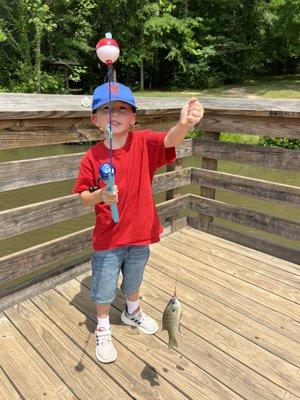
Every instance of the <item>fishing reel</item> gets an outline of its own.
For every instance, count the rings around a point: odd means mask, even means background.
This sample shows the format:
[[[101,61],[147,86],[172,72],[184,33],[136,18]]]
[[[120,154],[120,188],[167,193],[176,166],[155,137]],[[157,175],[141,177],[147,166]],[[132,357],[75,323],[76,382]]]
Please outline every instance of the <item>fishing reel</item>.
[[[107,191],[112,193],[114,191],[115,179],[115,167],[110,163],[109,162],[102,164],[99,168],[99,173],[100,177],[107,187]],[[119,216],[118,209],[116,203],[110,204],[110,208],[113,220],[116,224],[119,220]]]

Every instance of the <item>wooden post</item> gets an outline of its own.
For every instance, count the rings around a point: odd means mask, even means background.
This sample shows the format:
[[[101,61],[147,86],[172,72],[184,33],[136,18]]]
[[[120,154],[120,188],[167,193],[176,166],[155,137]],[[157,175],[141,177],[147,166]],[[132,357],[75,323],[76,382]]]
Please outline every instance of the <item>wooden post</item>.
[[[202,214],[199,214],[199,220],[198,229],[203,231],[208,232],[208,228],[210,223],[212,223],[213,219],[213,217]],[[205,169],[213,170],[217,170],[218,160],[210,158],[207,158],[203,157],[201,167]],[[213,199],[215,198],[215,189],[209,188],[210,187],[201,186],[200,189],[200,196],[205,197]],[[214,141],[218,141],[220,133],[218,132],[204,132],[202,138],[207,140]]]

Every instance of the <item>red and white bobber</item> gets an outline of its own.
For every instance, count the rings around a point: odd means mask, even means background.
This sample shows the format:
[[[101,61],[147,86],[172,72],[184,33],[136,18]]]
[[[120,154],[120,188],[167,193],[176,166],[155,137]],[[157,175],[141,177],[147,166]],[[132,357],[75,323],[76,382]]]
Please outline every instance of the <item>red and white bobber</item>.
[[[106,33],[104,38],[99,40],[96,46],[96,52],[98,57],[101,61],[107,65],[111,65],[112,64],[118,59],[120,51],[119,46],[116,40],[112,39],[112,37],[111,33]]]

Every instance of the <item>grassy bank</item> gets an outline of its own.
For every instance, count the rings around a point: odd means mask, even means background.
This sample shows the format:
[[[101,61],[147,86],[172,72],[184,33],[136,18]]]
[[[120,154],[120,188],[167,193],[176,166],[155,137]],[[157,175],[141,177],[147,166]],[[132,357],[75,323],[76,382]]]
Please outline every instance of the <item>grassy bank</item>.
[[[233,97],[250,98],[287,99],[300,99],[300,75],[295,75],[289,76],[268,77],[249,80],[242,84],[224,85],[215,88],[203,89],[196,89],[188,90],[190,89],[175,91],[152,91],[148,90],[142,91],[135,91],[134,93],[137,97],[148,96],[154,96],[165,97],[172,96],[176,97],[180,96],[185,97],[193,96],[202,97]]]

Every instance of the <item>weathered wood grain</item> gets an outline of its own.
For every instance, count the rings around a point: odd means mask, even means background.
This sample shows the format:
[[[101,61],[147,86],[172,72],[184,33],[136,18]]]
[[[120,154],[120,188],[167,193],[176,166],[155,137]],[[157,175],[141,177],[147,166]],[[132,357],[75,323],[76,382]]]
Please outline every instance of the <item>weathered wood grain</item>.
[[[99,399],[99,392],[104,399],[111,400],[120,399],[129,400],[132,398],[112,379],[111,379],[104,369],[100,368],[90,357],[85,357],[83,361],[85,368],[78,368],[78,354],[80,350],[77,345],[54,324],[29,300],[27,300],[18,305],[6,310],[5,313],[19,330],[28,342],[34,343],[34,347],[38,353],[42,355],[52,369],[63,381],[67,386],[71,388],[76,398],[83,398],[97,400]],[[93,378],[97,375],[97,379]]]
[[[85,229],[53,240],[0,258],[0,282],[2,282],[10,280],[26,274],[39,268],[47,264],[58,261],[64,257],[70,255],[75,254],[87,248],[91,247],[91,238],[93,227],[90,227]],[[187,195],[159,204],[157,207],[158,212],[162,222],[169,217],[176,215],[188,208],[189,202],[189,195]]]
[[[285,387],[293,383],[293,378],[297,370],[300,361],[299,356],[294,355],[293,360],[297,364],[296,366],[278,356],[271,353],[259,345],[248,340],[207,316],[192,303],[186,303],[183,305],[184,309],[181,320],[182,327],[190,330],[197,335],[199,335],[206,341],[252,370],[262,375],[269,380]],[[165,304],[168,300],[168,296],[160,286],[150,282],[155,276],[156,270],[149,268],[146,272],[147,278],[143,285],[143,295],[149,305],[156,304],[157,308],[163,313]],[[294,343],[289,341],[289,354],[292,354],[292,347]],[[296,343],[296,347],[300,350],[300,345]],[[178,338],[180,342],[180,334]]]
[[[1,289],[0,304],[0,309],[4,310],[13,306],[23,301],[36,296],[50,289],[54,288],[58,285],[71,280],[78,275],[90,270],[91,264],[90,260],[91,256],[90,255],[79,258],[75,261],[68,262],[63,264],[65,265],[57,270],[48,270],[32,278],[13,286],[9,286],[5,289]]]
[[[217,170],[218,160],[210,158],[202,157],[201,165],[202,169],[213,170]],[[208,230],[209,224],[213,222],[213,217],[211,216],[204,215],[200,213],[198,217],[199,223],[199,229],[206,231]],[[201,186],[200,189],[200,196],[215,199],[215,189],[211,187]],[[220,132],[212,132],[204,131],[202,136],[203,140],[206,140],[215,142],[219,140]]]
[[[123,340],[117,340],[114,339],[118,354],[117,363],[105,365],[105,370],[113,379],[120,386],[136,399],[143,400],[146,398],[153,399],[167,399],[186,400],[186,397],[171,384],[160,375],[157,375],[157,385],[149,385],[148,381],[144,379],[145,371],[149,365],[148,361],[143,356],[143,360],[139,358],[126,347],[126,334],[124,329],[121,325],[120,330],[123,328]],[[77,309],[73,304],[70,308],[69,301],[62,296],[57,291],[53,290],[47,292],[40,296],[32,300],[43,312],[49,318],[57,323],[62,331],[76,343],[80,350],[93,359],[95,350],[94,347],[94,336],[89,334],[95,327],[95,322]],[[140,338],[136,340],[144,341],[142,335],[133,335]],[[85,359],[81,362],[85,367]],[[114,334],[115,332],[114,325],[112,329]],[[71,312],[73,318],[69,318]]]
[[[182,255],[194,260],[198,263],[199,259],[205,265],[201,265],[202,272],[209,279],[221,284],[229,289],[241,294],[249,298],[254,298],[259,303],[273,310],[289,316],[300,324],[300,317],[298,312],[300,303],[300,297],[299,288],[290,287],[269,277],[264,277],[257,274],[255,276],[252,270],[246,269],[245,266],[229,261],[226,253],[223,248],[214,249],[210,252],[207,248],[212,247],[207,245],[203,248],[199,247],[199,240],[193,236],[185,234],[183,230],[181,233],[176,232],[172,237],[169,237],[166,246],[176,251],[180,242],[181,253]],[[197,272],[196,266],[191,262],[191,269],[195,272]],[[187,262],[183,263],[187,268]],[[300,368],[300,357],[298,363]],[[162,243],[166,242],[163,238]]]
[[[0,389],[0,398],[4,399],[17,400],[22,400],[21,396],[20,395],[16,390],[12,383],[8,378],[1,367],[0,368],[0,380],[1,384]]]
[[[208,271],[207,276],[216,269],[216,274],[225,274],[224,282],[228,279],[234,282],[242,281],[240,288],[246,282],[255,286],[252,292],[253,296],[257,289],[260,288],[267,292],[262,292],[257,297],[257,301],[265,302],[265,297],[260,295],[264,293],[267,301],[271,293],[283,298],[293,303],[300,305],[300,276],[293,276],[291,277],[289,273],[285,273],[274,268],[274,275],[272,273],[265,275],[266,269],[263,268],[262,263],[248,258],[221,246],[215,245],[202,239],[200,247],[199,244],[201,235],[191,234],[187,229],[183,229],[179,232],[176,232],[169,238],[167,246],[171,248],[175,249],[176,245],[176,241],[183,244],[182,253],[191,258],[205,262],[204,268],[208,268],[208,265],[214,269]],[[186,253],[190,246],[190,254]],[[246,289],[242,292],[246,293]]]
[[[0,192],[47,183],[75,178],[78,172],[79,163],[84,153],[77,153],[73,154],[47,157],[17,161],[1,162],[0,175]]]
[[[245,208],[235,206],[218,201],[194,195],[190,195],[190,206],[192,210],[208,215],[220,217],[237,223],[282,236],[292,239],[300,239],[300,224],[295,222],[276,217]]]
[[[25,399],[40,400],[42,396],[46,399],[74,400],[74,394],[48,365],[46,361],[35,351],[22,335],[2,313],[0,320],[1,335],[0,338],[0,351],[1,365],[5,372]]]
[[[67,235],[51,241],[5,256],[0,259],[0,282],[2,282],[19,277],[37,269],[44,265],[60,260],[65,256],[74,254],[89,247],[91,244],[91,237],[93,228],[91,227],[72,234]]]
[[[256,236],[235,231],[214,224],[209,227],[209,233],[223,238],[231,241],[260,251],[282,259],[287,260],[296,264],[300,264],[300,250],[294,248],[288,247],[275,243],[269,241]],[[195,225],[191,222],[191,226],[195,227]]]
[[[208,300],[210,299],[227,307],[245,316],[246,317],[259,323],[294,341],[299,342],[299,323],[285,314],[279,313],[261,304],[256,302],[255,298],[249,298],[245,296],[239,291],[232,290],[225,286],[220,279],[211,274],[210,276],[201,268],[208,264],[206,257],[202,260],[196,259],[179,254],[179,260],[180,264],[179,269],[178,281],[194,289]],[[178,263],[178,251],[179,247],[178,243],[176,249],[171,249],[166,240],[162,239],[160,244],[151,247],[151,255],[148,264],[161,274],[165,274],[174,279],[176,278],[174,271],[177,267]],[[167,292],[172,295],[174,291],[174,281]],[[161,279],[157,278],[157,284]],[[159,273],[157,277],[162,277]],[[219,261],[215,259],[215,262]]]
[[[39,115],[43,118],[67,117],[71,118],[78,117],[88,117],[90,114],[90,109],[82,106],[81,101],[86,96],[80,95],[57,95],[9,93],[0,93],[0,119],[16,119],[21,118],[32,119]],[[201,97],[200,100],[204,106],[206,112],[220,113],[236,115],[272,116],[281,117],[299,118],[300,112],[300,100],[283,100],[228,98],[205,98]],[[136,97],[138,113],[143,114],[164,110],[177,110],[183,106],[189,96],[185,97]]]
[[[300,170],[300,152],[296,150],[292,150],[281,148],[267,147],[252,145],[233,143],[218,142],[216,143],[201,139],[194,139],[193,144],[193,154],[196,155],[208,158],[228,160],[247,163],[248,164],[254,164],[269,167],[293,170]]]
[[[277,257],[281,259],[281,263],[287,260],[295,264],[299,263],[300,257],[300,250],[295,249],[288,247],[275,243],[269,241],[253,235],[244,233],[239,231],[235,231],[221,226],[217,224],[213,223],[209,228],[208,233],[215,236],[215,237],[219,237],[227,240],[244,246],[250,249],[254,249],[272,256]],[[194,229],[198,229],[198,218],[188,216],[188,225]]]
[[[44,271],[36,276],[14,285],[15,286],[8,285],[5,289],[1,288],[0,305],[0,309],[4,310],[5,309],[14,306],[22,301],[33,297],[72,279],[90,269],[90,254],[76,259],[75,261],[67,262],[58,268]],[[187,225],[187,219],[185,216],[184,218],[176,219],[173,223],[176,228],[181,229]],[[170,223],[166,222],[164,224],[164,231],[161,236],[162,237],[171,234],[171,227]]]
[[[201,169],[192,167],[191,178],[191,182],[218,189],[231,190],[229,191],[250,195],[261,198],[270,199],[282,202],[292,203],[298,206],[300,205],[300,188],[296,186],[281,184],[268,181],[245,177],[243,176],[208,170],[209,169]]]
[[[124,326],[119,326],[118,323],[121,307],[123,308],[121,297],[117,291],[117,295],[114,305],[111,309],[111,316],[114,323],[116,338],[123,342],[126,337],[126,345],[128,349],[139,357],[146,360],[148,364],[154,366],[159,375],[167,378],[170,382],[175,383],[178,388],[189,398],[203,400],[211,399],[228,400],[238,400],[239,396],[215,378],[210,375],[206,372],[206,368],[200,367],[187,359],[184,354],[174,351],[170,352],[166,344],[156,338],[156,335],[151,337],[144,335],[142,339],[139,335],[135,335],[130,328],[124,331]],[[85,301],[89,295],[89,289],[85,286],[89,284],[89,279],[84,276],[79,278],[82,283],[73,281],[58,288],[58,291],[63,294],[67,300],[73,298],[76,306],[92,319],[95,320],[93,305]],[[151,308],[150,315],[157,319],[157,321],[161,320],[161,314]],[[144,301],[142,306],[149,310],[149,305]]]
[[[232,132],[250,134],[264,136],[294,138],[300,138],[300,118],[296,118],[284,117],[282,114],[278,113],[278,115],[270,114],[273,116],[266,117],[247,115],[228,115],[221,113],[207,113],[201,125],[204,130],[218,132]]]
[[[77,177],[80,160],[85,153],[74,153],[74,154],[54,156],[44,157],[32,159],[16,161],[2,162],[0,165],[0,192],[26,187],[70,179]],[[192,155],[192,139],[187,139],[176,148],[176,153],[178,159]]]
[[[294,365],[299,365],[299,357],[294,350],[294,341],[275,331],[255,321],[230,307],[219,302],[186,284],[180,279],[178,283],[178,293],[180,297],[180,301],[198,311],[223,327],[226,327],[237,334],[253,343],[287,361]],[[169,273],[167,280],[164,272],[159,271],[161,265],[165,265],[164,259],[157,256],[158,252],[154,253],[151,252],[151,256],[149,266],[145,271],[144,282],[151,284],[151,287],[155,287],[166,293],[171,293],[174,285],[174,279]],[[155,288],[151,290],[152,294],[145,290],[145,284],[142,285],[142,297],[147,301],[148,296],[155,296]],[[176,262],[176,254],[174,253],[170,259],[171,263],[171,268]],[[155,280],[160,282],[159,288],[155,283]],[[200,259],[198,269],[202,267]],[[206,324],[201,325],[206,327]],[[296,344],[297,348],[300,345]]]
[[[259,399],[274,399],[274,395],[282,393],[282,389],[278,384],[279,380],[269,380],[235,358],[220,348],[220,344],[217,346],[204,338],[205,334],[202,333],[203,325],[197,329],[196,326],[186,329],[187,324],[183,325],[178,339],[180,344],[177,350],[182,356],[187,356],[193,363],[202,368],[228,388],[235,391],[239,395],[248,400],[252,400],[254,395]],[[163,311],[167,301],[170,297],[168,293],[160,294],[164,297],[164,301],[157,300],[156,307],[153,306],[153,301],[151,297],[148,302],[146,295],[143,304],[143,309],[155,319],[161,320]],[[121,311],[123,307],[123,302],[121,296],[117,296],[114,305]],[[168,341],[166,332],[161,331],[156,334],[165,343]],[[290,375],[283,385],[286,387],[291,378]],[[283,382],[287,375],[282,375],[280,381]],[[294,372],[296,369],[294,366],[289,370]],[[239,383],[238,386],[233,383],[237,379]],[[155,286],[159,289],[159,283]],[[224,375],[224,365],[226,370]],[[294,390],[297,392],[298,387]],[[231,379],[234,375],[235,379]]]
[[[78,195],[74,194],[25,206],[7,210],[0,212],[0,239],[10,237],[47,226],[93,212],[94,207],[84,207],[82,204]],[[184,186],[190,184],[190,175],[191,171],[189,167],[187,169],[164,173],[155,176],[153,182],[153,192],[158,193],[172,188],[172,189]]]

